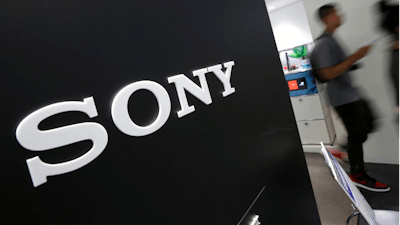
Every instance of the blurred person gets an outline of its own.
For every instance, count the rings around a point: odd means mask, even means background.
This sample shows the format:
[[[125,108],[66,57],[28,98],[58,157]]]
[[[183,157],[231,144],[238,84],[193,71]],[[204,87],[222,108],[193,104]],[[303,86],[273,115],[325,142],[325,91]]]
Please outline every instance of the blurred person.
[[[397,114],[396,117],[396,121],[398,124],[399,114],[399,5],[389,5],[386,0],[381,0],[377,3],[377,7],[381,15],[380,27],[390,35],[391,41],[390,52],[391,50],[390,57],[390,78],[394,88],[396,100],[395,101],[395,110]]]
[[[360,92],[353,84],[349,71],[355,69],[356,63],[370,52],[372,46],[365,46],[359,49],[353,54],[347,57],[341,47],[333,36],[335,32],[342,24],[342,17],[337,10],[336,4],[328,4],[319,8],[318,12],[318,16],[325,26],[325,31],[316,41],[316,45],[310,56],[310,61],[313,68],[313,73],[317,80],[327,83],[327,91],[329,98],[331,104],[340,117],[348,133],[346,148],[350,165],[350,178],[358,187],[377,192],[385,192],[391,190],[388,186],[369,176],[364,165],[363,144],[367,139],[368,135],[376,128],[375,118],[366,100],[362,97]]]

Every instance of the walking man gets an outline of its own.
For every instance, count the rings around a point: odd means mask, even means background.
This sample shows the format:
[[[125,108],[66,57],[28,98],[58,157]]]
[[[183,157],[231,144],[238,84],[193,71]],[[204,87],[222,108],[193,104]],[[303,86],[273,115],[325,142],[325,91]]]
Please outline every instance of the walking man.
[[[391,190],[387,185],[377,181],[368,175],[364,166],[363,151],[363,144],[367,139],[368,134],[372,132],[374,128],[374,117],[367,103],[362,97],[357,88],[353,85],[350,73],[349,71],[354,67],[356,62],[364,57],[370,51],[372,46],[364,46],[348,57],[347,57],[338,43],[333,36],[338,27],[342,24],[341,17],[338,12],[336,6],[332,4],[321,6],[318,11],[318,15],[325,26],[325,31],[317,40],[316,46],[311,54],[310,59],[312,66],[315,71],[315,75],[321,82],[327,82],[327,91],[331,105],[333,106],[343,122],[347,131],[348,135],[347,151],[351,168],[350,171],[350,177],[357,186],[371,191],[380,192],[385,192]]]

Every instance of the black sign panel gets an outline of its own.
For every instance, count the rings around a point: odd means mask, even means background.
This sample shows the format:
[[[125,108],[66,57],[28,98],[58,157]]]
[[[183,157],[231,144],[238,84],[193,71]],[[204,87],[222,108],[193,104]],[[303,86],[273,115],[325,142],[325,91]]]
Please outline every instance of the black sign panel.
[[[1,186],[2,220],[12,219],[13,223],[52,224],[156,224],[160,225],[251,224],[255,215],[262,224],[320,224],[318,213],[288,94],[288,87],[281,70],[277,51],[264,1],[260,0],[146,1],[90,1],[61,0],[57,1],[2,1],[0,9],[0,71],[2,79],[1,141]],[[112,105],[121,89],[144,80],[159,84],[169,96],[171,109],[164,124],[154,132],[141,136],[125,134],[115,123],[112,113]],[[58,165],[79,159],[92,150],[97,143],[85,137],[96,133],[79,129],[67,135],[46,136],[60,128],[83,123],[105,128],[107,135],[106,146],[101,153],[82,167],[70,172],[47,177],[43,182],[35,186],[26,162],[36,157],[47,164]],[[139,89],[130,96],[127,107],[130,119],[142,128],[151,125],[161,112],[160,101],[151,91]],[[25,145],[15,135],[23,120],[33,121],[33,113],[55,103],[80,102],[89,97],[93,98],[97,114],[91,116],[81,111],[67,111],[44,118],[29,129],[22,128],[17,132],[33,142]],[[195,106],[195,111],[179,117],[182,102],[179,98],[176,83],[169,83],[168,78],[181,74],[199,87],[204,87],[199,76],[194,76],[192,72],[204,68],[208,90],[212,103],[206,103],[185,89],[188,104]],[[225,85],[209,68],[220,64],[225,75],[229,69],[223,65],[232,61],[230,84],[236,91],[224,97]],[[80,141],[68,141],[68,136],[81,137]],[[33,140],[34,135],[47,138]],[[65,146],[58,144],[65,141]]]

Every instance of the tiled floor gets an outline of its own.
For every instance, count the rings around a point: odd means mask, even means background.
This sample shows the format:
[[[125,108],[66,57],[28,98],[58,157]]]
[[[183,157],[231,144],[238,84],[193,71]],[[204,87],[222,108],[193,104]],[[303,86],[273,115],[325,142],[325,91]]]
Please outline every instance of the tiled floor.
[[[361,190],[361,192],[373,209],[378,210],[388,210],[399,211],[399,165],[375,164],[366,164],[366,166],[370,172],[369,173],[371,176],[376,178],[380,181],[385,183],[391,187],[391,191],[386,193],[378,193],[370,192],[365,190]],[[362,218],[360,221],[360,225],[367,224]]]
[[[323,156],[318,153],[305,153],[307,164],[319,212],[322,225],[345,225],[348,217],[352,214],[356,212],[351,205],[352,203],[348,197],[330,174],[327,167]],[[399,169],[398,165],[372,164],[366,164],[370,175],[383,182],[385,182],[393,189],[388,193],[377,193],[365,191],[362,191],[362,193],[373,209],[382,209],[399,210]],[[349,225],[357,225],[357,219],[353,218]],[[342,166],[347,172],[350,167],[346,164],[342,164]]]
[[[331,175],[325,163],[324,157],[318,153],[305,153],[306,159],[311,180],[319,212],[322,225],[345,225],[348,217],[352,214],[356,212],[351,206],[352,202]],[[356,219],[353,219],[350,224],[352,225],[356,225],[357,223]]]

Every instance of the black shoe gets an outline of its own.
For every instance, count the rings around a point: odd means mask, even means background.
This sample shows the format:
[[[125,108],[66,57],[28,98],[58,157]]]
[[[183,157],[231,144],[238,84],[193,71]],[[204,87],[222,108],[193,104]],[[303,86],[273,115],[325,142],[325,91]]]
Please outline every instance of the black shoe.
[[[353,181],[355,185],[361,188],[363,188],[370,191],[377,192],[385,192],[390,191],[390,187],[389,187],[385,184],[377,181],[373,178],[369,176],[366,172],[361,173],[356,175],[350,175],[351,180]]]

